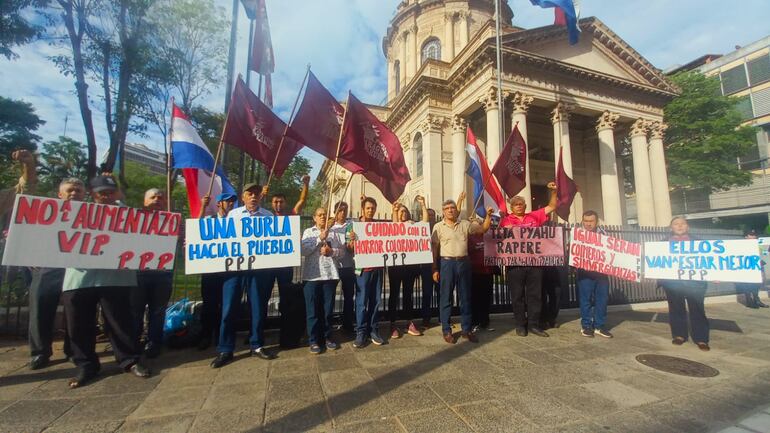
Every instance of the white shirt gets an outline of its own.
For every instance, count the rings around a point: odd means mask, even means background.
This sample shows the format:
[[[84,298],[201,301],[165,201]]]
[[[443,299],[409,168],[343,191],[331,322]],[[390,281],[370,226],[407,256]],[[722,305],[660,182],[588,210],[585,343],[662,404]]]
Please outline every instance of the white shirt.
[[[302,275],[303,280],[308,281],[337,280],[339,276],[336,260],[340,255],[343,248],[338,236],[330,232],[326,242],[332,249],[332,256],[321,256],[320,250],[323,243],[320,237],[321,231],[316,225],[307,229],[303,233],[301,243],[301,253],[305,258]]]
[[[262,207],[258,207],[256,211],[250,212],[245,205],[234,209],[227,215],[229,216],[237,218],[241,217],[245,215],[252,216],[273,216],[272,212]]]

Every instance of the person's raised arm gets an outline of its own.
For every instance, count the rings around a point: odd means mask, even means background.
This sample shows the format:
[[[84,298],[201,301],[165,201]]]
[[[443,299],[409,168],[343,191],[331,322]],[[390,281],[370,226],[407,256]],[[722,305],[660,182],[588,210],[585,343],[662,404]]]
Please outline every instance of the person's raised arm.
[[[300,215],[306,203],[309,190],[310,175],[304,175],[302,178],[303,185],[300,194],[299,198],[293,209],[295,215]]]
[[[199,213],[197,218],[204,218],[206,209],[210,203],[210,196],[207,194],[201,198],[201,205]]]
[[[424,197],[420,195],[419,194],[416,198],[416,199],[419,204],[421,208],[421,222],[429,222],[430,219],[428,209]]]
[[[550,196],[548,204],[544,208],[545,214],[549,214],[555,210],[557,205],[557,188],[555,182],[548,182],[547,187],[550,191]]]
[[[491,216],[493,212],[493,208],[492,207],[488,207],[487,209],[486,216],[482,224],[482,233],[485,233],[490,229],[491,225],[491,220],[492,222]]]
[[[21,165],[22,173],[19,183],[16,188],[17,193],[34,193],[37,186],[36,156],[27,150],[19,150],[12,153],[12,159],[19,161]]]
[[[391,221],[394,222],[399,222],[399,221],[398,215],[401,204],[397,201],[392,204],[391,217]]]
[[[459,195],[458,194],[457,203],[456,201],[457,206],[458,216],[461,211],[466,197],[465,191],[461,191]]]

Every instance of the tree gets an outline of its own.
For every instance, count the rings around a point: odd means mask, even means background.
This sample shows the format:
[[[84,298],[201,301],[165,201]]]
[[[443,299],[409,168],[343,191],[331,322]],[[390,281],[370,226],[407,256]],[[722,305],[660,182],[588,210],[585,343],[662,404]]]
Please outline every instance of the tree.
[[[83,144],[68,137],[60,136],[58,140],[50,141],[44,143],[40,162],[39,172],[40,180],[38,190],[41,195],[50,195],[56,192],[61,181],[67,178],[77,178],[85,181],[87,174],[86,166],[87,164],[87,156]]]
[[[34,107],[29,103],[19,100],[14,100],[0,96],[0,185],[5,186],[13,184],[18,176],[12,168],[11,153],[16,150],[24,149],[32,151],[36,150],[40,137],[33,132],[45,123],[35,112]]]
[[[269,187],[270,194],[280,193],[285,195],[287,204],[291,207],[297,202],[302,185],[302,177],[310,173],[311,167],[309,160],[302,156],[296,155],[280,178],[273,178]],[[306,205],[305,213],[311,209]],[[260,179],[264,182],[268,179]]]
[[[125,191],[126,195],[125,200],[126,204],[133,207],[142,207],[144,202],[144,192],[151,188],[158,188],[165,192],[166,180],[166,176],[153,174],[144,166],[134,161],[126,161],[125,166],[125,177],[131,186],[131,188]],[[187,201],[186,192],[184,188],[175,188],[172,192],[171,199],[173,204],[172,208],[174,212],[181,212],[185,218],[189,217],[189,207]]]
[[[669,182],[672,187],[682,189],[706,188],[711,191],[725,190],[733,186],[748,185],[751,181],[751,173],[740,169],[737,163],[737,158],[745,155],[755,144],[753,127],[741,126],[741,116],[736,107],[736,99],[721,95],[719,79],[715,77],[707,77],[699,73],[690,71],[674,75],[671,79],[681,90],[681,94],[666,106],[664,111],[665,119],[669,126],[666,135]]]
[[[49,2],[46,0],[4,0],[0,2],[0,54],[10,61],[19,57],[13,50],[14,47],[22,45],[31,42],[43,32],[43,28],[32,23],[24,16],[24,11],[32,7],[43,7]]]

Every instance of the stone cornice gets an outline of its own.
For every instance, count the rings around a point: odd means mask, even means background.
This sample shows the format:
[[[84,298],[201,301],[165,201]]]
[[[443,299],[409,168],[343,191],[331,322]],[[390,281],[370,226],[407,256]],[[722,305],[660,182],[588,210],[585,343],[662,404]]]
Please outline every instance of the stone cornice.
[[[619,118],[619,114],[608,111],[604,111],[597,120],[596,128],[597,132],[602,130],[609,129],[614,129],[615,126]]]

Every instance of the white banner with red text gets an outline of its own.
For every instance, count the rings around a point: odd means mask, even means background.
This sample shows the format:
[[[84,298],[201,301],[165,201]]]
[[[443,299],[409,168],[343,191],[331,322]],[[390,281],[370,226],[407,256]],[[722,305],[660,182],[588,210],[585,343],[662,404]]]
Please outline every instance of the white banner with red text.
[[[354,246],[355,253],[354,260],[357,268],[376,268],[417,264],[432,263],[431,240],[430,225],[426,222],[411,223],[407,222],[353,222],[353,231],[356,237]]]

